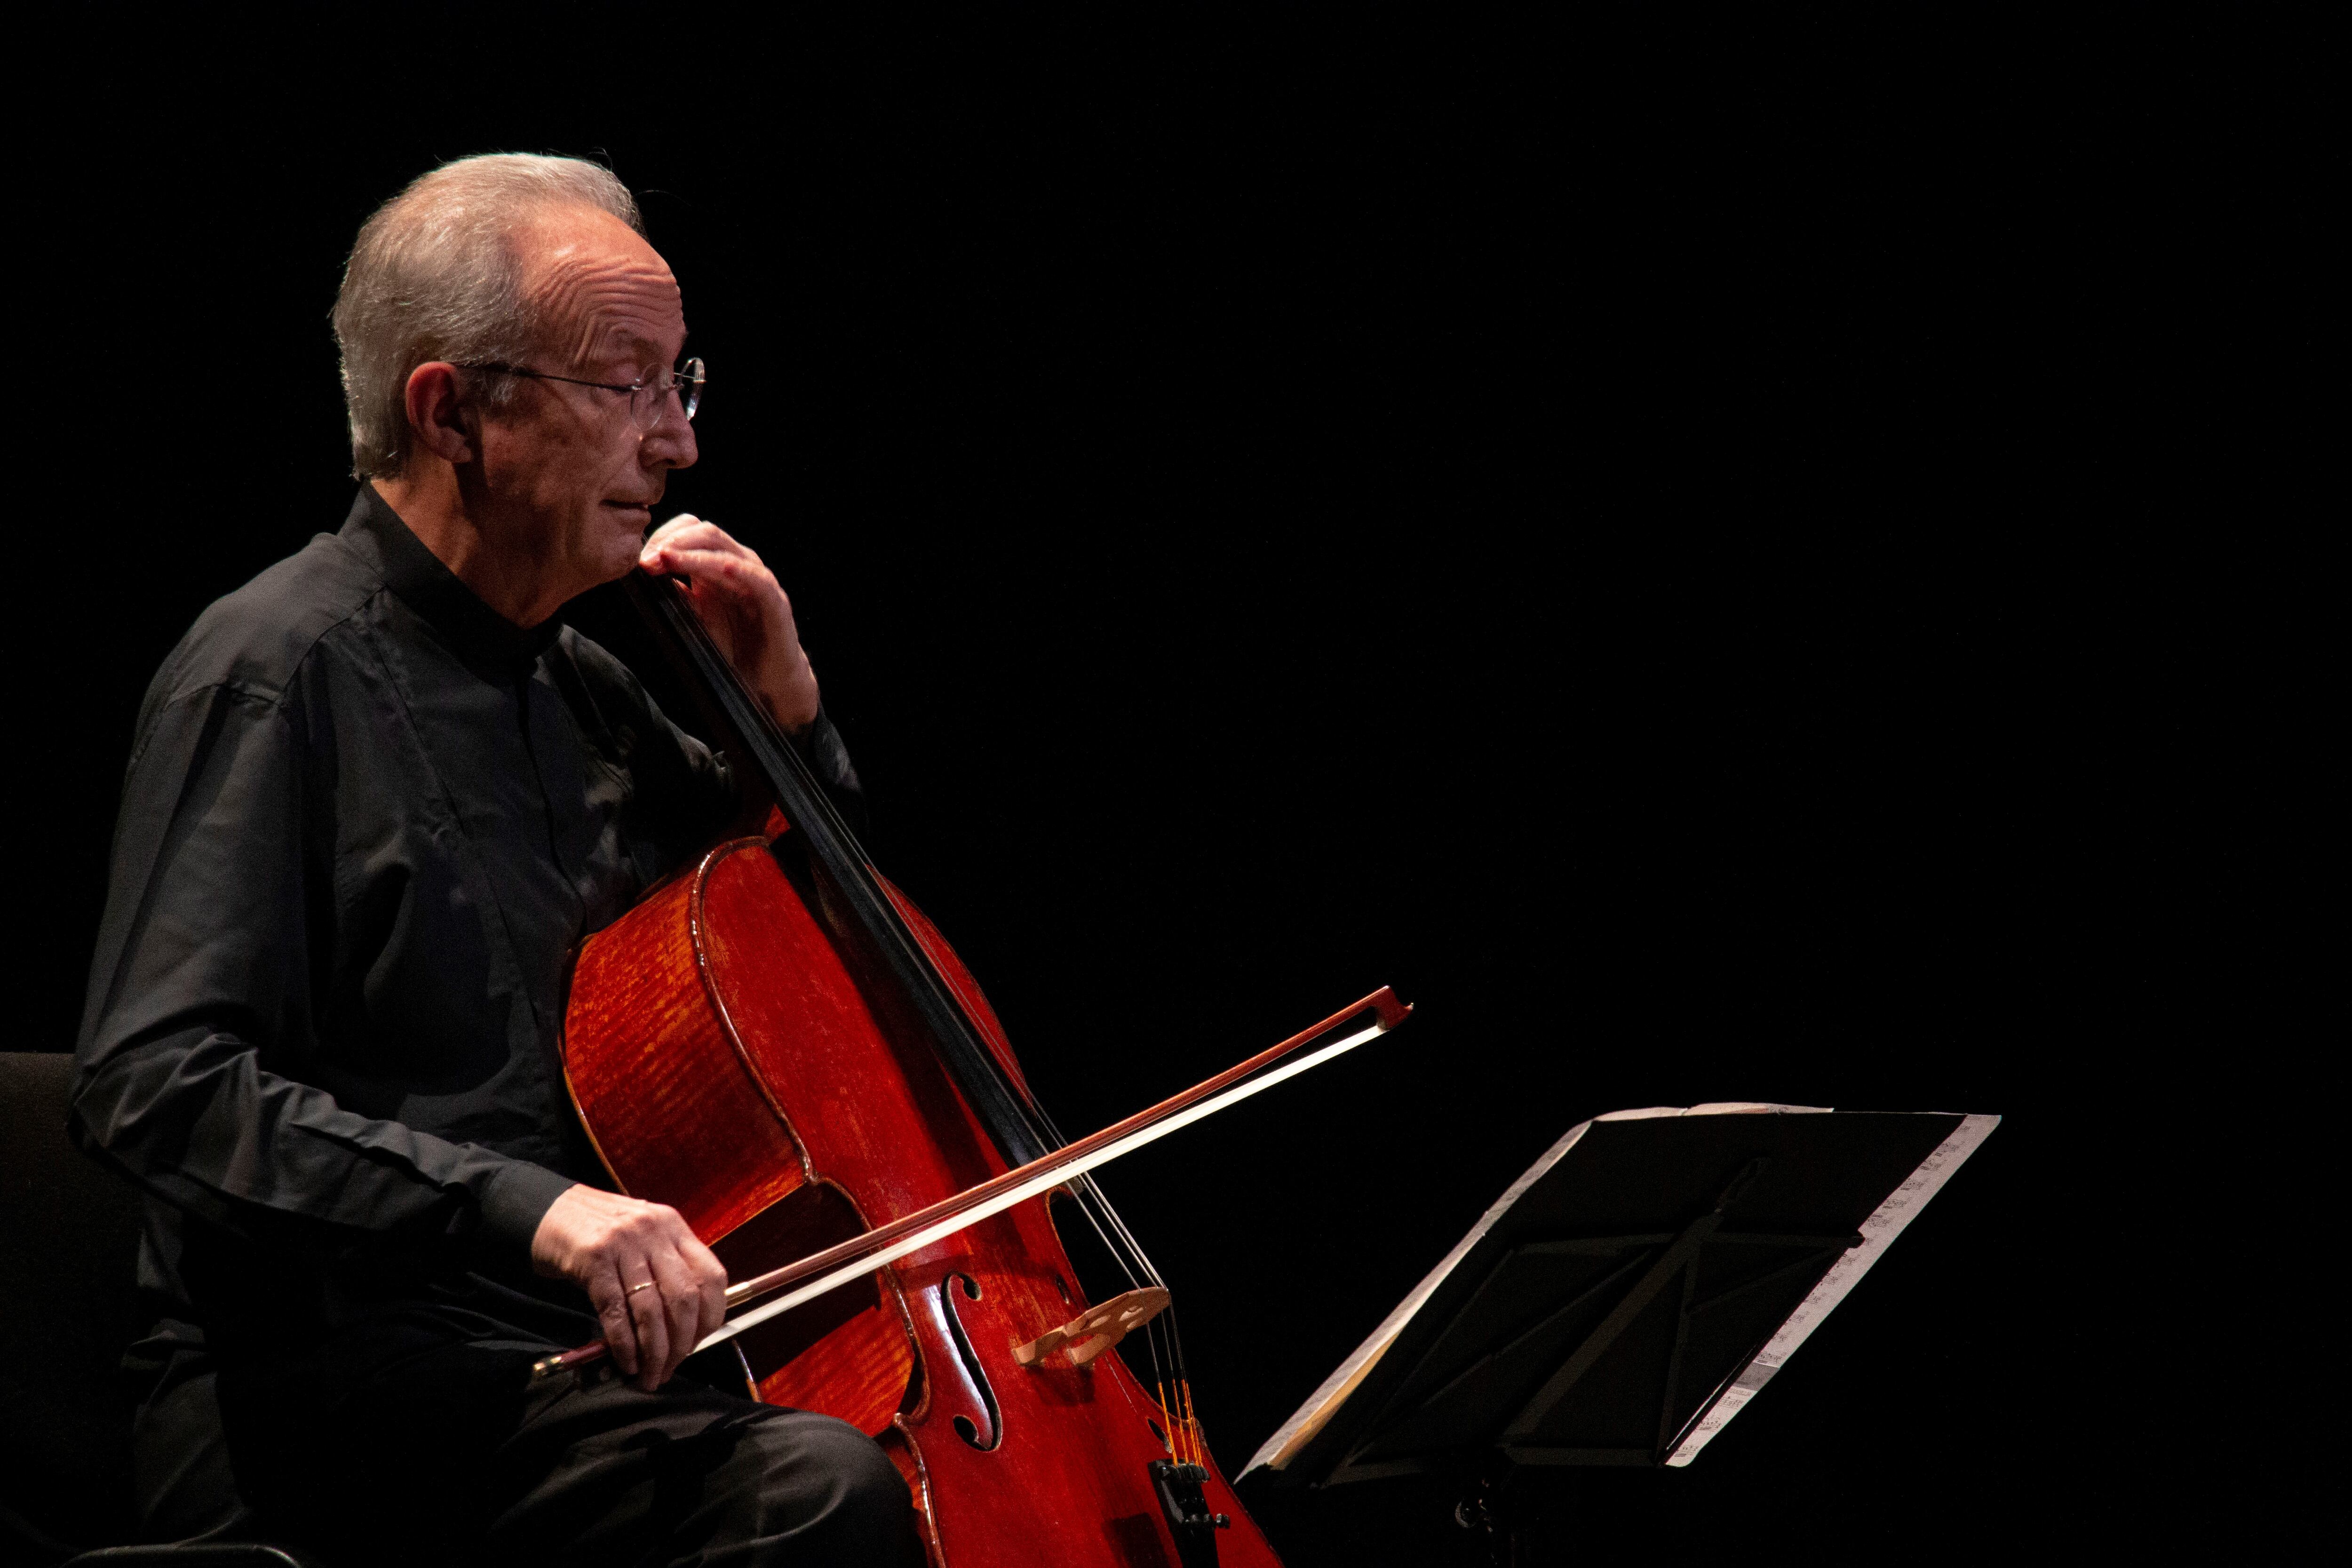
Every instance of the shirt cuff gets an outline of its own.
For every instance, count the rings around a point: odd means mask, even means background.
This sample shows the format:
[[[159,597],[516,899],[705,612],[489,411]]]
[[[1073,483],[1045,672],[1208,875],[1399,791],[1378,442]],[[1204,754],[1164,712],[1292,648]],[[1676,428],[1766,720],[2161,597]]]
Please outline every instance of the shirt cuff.
[[[799,734],[791,738],[804,758],[812,757],[817,752],[820,735],[830,738],[838,745],[837,734],[834,730],[829,715],[822,705],[809,725]]]
[[[803,756],[811,763],[822,785],[838,801],[845,796],[862,796],[862,785],[841,735],[822,706],[809,729],[798,742]]]
[[[487,1254],[520,1258],[527,1264],[537,1228],[555,1199],[578,1183],[528,1161],[510,1160],[487,1182],[478,1201],[479,1223],[475,1244]]]

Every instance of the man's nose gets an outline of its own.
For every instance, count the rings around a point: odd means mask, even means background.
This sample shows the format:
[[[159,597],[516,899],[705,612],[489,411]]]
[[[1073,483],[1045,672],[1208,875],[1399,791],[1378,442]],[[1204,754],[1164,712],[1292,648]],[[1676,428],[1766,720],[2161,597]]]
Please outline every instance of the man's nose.
[[[699,455],[693,426],[675,397],[666,398],[662,418],[641,437],[640,466],[650,468],[683,468],[693,466]]]

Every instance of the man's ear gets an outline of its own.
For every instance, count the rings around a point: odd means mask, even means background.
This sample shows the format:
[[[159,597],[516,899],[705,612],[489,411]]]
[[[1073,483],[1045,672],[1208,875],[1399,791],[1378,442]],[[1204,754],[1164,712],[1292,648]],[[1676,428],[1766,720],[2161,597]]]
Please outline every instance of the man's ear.
[[[417,447],[455,466],[477,458],[477,413],[459,395],[456,366],[438,361],[423,363],[412,372],[404,386],[404,410]]]

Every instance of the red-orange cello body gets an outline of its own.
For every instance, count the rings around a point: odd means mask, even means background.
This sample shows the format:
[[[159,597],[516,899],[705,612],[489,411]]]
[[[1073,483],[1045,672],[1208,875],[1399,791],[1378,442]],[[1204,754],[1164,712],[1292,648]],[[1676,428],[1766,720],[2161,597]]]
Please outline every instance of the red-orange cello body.
[[[572,973],[563,1032],[566,1071],[582,1117],[622,1191],[674,1205],[740,1279],[971,1187],[1007,1166],[934,1050],[894,1018],[891,999],[860,980],[827,937],[812,879],[794,869],[786,831],[775,847],[758,837],[721,844],[582,947]],[[977,1225],[877,1274],[873,1289],[844,1289],[740,1336],[745,1373],[762,1400],[836,1415],[877,1436],[908,1479],[932,1561],[940,1567],[1181,1568],[1188,1561],[1163,1513],[1148,1467],[1166,1456],[1160,1407],[1114,1352],[1080,1367],[1061,1352],[1024,1368],[1010,1353],[1087,1307],[1044,1198]],[[913,905],[889,889],[900,914],[1011,1078],[1020,1075],[1001,1026],[965,967]],[[1211,1462],[1206,1500],[1232,1524],[1215,1531],[1215,1560],[1226,1568],[1267,1568],[1279,1561]]]

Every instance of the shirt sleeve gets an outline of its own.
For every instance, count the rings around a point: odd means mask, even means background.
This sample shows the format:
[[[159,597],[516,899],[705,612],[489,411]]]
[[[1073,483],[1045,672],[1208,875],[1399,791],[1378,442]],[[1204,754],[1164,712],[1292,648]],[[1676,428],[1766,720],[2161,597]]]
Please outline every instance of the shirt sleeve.
[[[866,799],[861,782],[842,739],[829,714],[821,708],[810,729],[796,741],[819,784],[854,831],[863,837],[869,826]]]
[[[572,635],[566,639],[567,660],[552,666],[560,682],[580,681],[577,690],[569,694],[593,742],[629,767],[648,811],[640,829],[675,859],[703,847],[709,834],[742,811],[747,802],[765,798],[765,785],[751,784],[738,772],[742,764],[707,746],[667,715],[635,673],[609,652],[587,637]],[[862,784],[831,714],[821,709],[812,726],[793,742],[828,797],[855,832],[865,834],[869,821]]]
[[[266,1244],[341,1251],[354,1245],[416,1246],[510,1265],[527,1253],[541,1217],[571,1181],[539,1165],[346,1110],[330,1092],[301,1081],[301,1062],[316,1045],[312,980],[321,960],[310,922],[331,905],[331,864],[320,825],[306,809],[305,752],[284,701],[223,683],[151,701],[133,752],[113,846],[108,898],[87,996],[68,1129],[83,1149],[124,1172],[155,1195],[212,1225]]]

